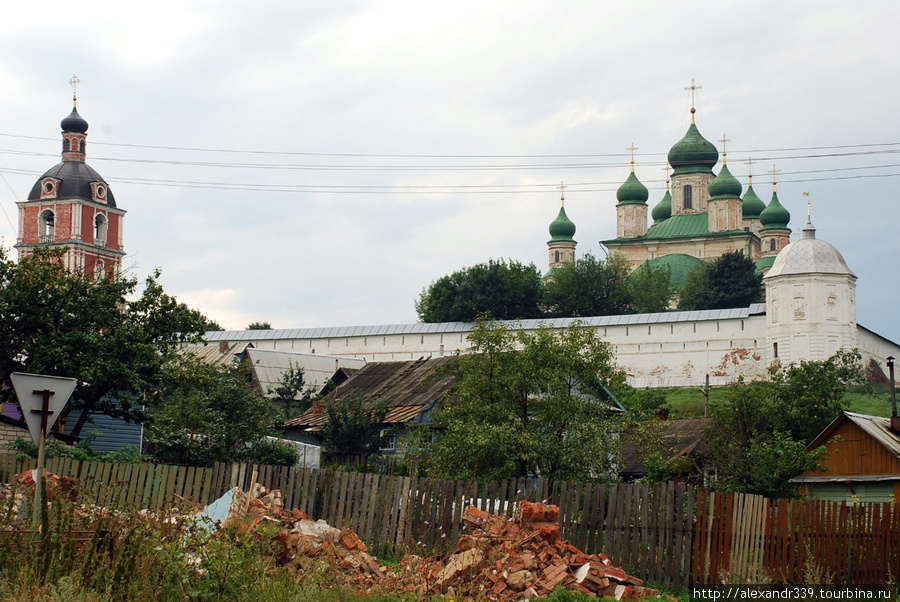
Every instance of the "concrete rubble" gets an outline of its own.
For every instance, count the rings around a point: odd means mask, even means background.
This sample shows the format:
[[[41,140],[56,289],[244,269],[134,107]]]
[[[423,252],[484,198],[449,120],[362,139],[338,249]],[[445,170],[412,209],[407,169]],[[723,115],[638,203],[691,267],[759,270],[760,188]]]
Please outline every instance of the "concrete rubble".
[[[278,538],[283,546],[281,562],[302,561],[310,558],[324,561],[340,570],[349,586],[360,592],[407,593],[422,595],[443,595],[455,599],[473,599],[503,602],[533,599],[548,595],[560,586],[595,596],[625,600],[660,595],[658,591],[644,586],[641,580],[616,567],[602,554],[587,554],[560,539],[558,506],[521,501],[514,518],[492,515],[470,506],[465,509],[462,519],[471,532],[461,535],[454,554],[427,558],[408,554],[394,567],[381,567],[353,531],[333,528],[324,521],[313,521],[302,512],[284,510],[280,492],[268,491],[257,485],[249,494],[235,489],[226,524],[238,523],[240,529],[252,529],[264,521],[277,521],[282,527]]]

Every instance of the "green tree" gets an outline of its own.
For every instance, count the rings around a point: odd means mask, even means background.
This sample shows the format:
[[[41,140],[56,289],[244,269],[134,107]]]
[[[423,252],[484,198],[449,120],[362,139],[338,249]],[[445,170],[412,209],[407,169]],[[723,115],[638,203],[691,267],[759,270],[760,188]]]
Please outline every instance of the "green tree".
[[[827,360],[803,362],[783,368],[776,365],[769,371],[769,380],[750,383],[738,382],[730,387],[722,400],[710,407],[712,422],[704,434],[718,473],[717,487],[762,494],[775,497],[792,496],[797,490],[788,480],[802,472],[816,469],[826,454],[824,447],[807,451],[807,446],[843,410],[843,395],[847,384],[862,382],[861,358],[857,352],[841,351]]]
[[[384,400],[366,403],[362,395],[356,392],[339,399],[333,399],[326,403],[327,420],[321,426],[325,448],[329,453],[337,455],[369,454],[376,453],[384,446],[385,438],[382,434],[384,420],[388,410],[388,402]]]
[[[686,283],[679,293],[678,310],[726,309],[731,308],[746,307],[761,300],[763,291],[762,274],[757,273],[754,261],[740,251],[733,251],[722,255],[689,275]]]
[[[583,317],[628,314],[631,298],[631,294],[628,279],[630,269],[628,263],[621,254],[612,254],[604,260],[599,260],[588,252],[584,257],[577,259],[574,264],[569,264],[557,269],[545,286],[544,301],[548,317]]]
[[[479,314],[488,312],[497,319],[524,319],[540,317],[543,291],[540,274],[534,264],[524,265],[516,261],[492,260],[487,263],[478,264],[442,277],[423,290],[415,305],[419,320],[426,323],[456,321],[473,321]]]
[[[65,411],[83,410],[71,433],[77,437],[92,414],[101,413],[134,421],[140,419],[144,393],[156,379],[165,356],[183,342],[199,340],[203,325],[192,315],[191,310],[165,293],[158,281],[158,271],[147,278],[141,295],[132,301],[127,300],[137,289],[137,280],[129,278],[104,278],[93,282],[81,275],[67,271],[61,261],[63,250],[40,250],[16,263],[12,262],[4,249],[0,249],[0,380],[7,386],[10,372],[19,371],[77,378],[79,382]],[[10,395],[9,388],[0,386],[0,395]]]
[[[557,479],[604,479],[612,475],[615,450],[604,387],[622,388],[625,376],[615,366],[611,347],[598,338],[594,329],[577,322],[562,330],[543,327],[534,333],[513,332],[500,322],[482,318],[477,321],[470,338],[472,352],[460,356],[453,369],[458,371],[459,382],[447,393],[434,417],[435,426],[442,431],[436,442],[425,449],[425,463],[430,472],[438,477],[497,479],[538,474]]]
[[[266,437],[278,434],[272,427],[276,411],[269,402],[245,384],[243,370],[240,366],[227,367],[205,363],[192,354],[172,354],[160,373],[157,388],[147,400],[145,438],[152,453],[162,462],[208,466],[216,462],[254,461],[256,453],[253,447],[257,445],[267,453]]]
[[[246,330],[271,330],[272,328],[271,324],[266,321],[254,321],[247,326]]]
[[[276,402],[282,407],[282,411],[285,420],[292,418],[310,408],[314,400],[318,397],[318,393],[312,385],[307,386],[303,369],[289,361],[289,368],[283,372],[279,381],[275,386],[270,387],[269,393],[276,395]]]
[[[644,264],[636,269],[628,278],[629,296],[629,313],[655,313],[667,311],[671,302],[674,298],[676,291],[671,279],[671,268]]]

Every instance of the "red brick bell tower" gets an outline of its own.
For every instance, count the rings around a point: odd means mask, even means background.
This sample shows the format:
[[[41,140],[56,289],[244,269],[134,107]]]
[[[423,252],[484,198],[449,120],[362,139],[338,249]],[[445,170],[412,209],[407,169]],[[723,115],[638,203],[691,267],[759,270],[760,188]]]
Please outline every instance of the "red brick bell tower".
[[[91,280],[104,275],[119,275],[124,254],[122,225],[125,211],[118,208],[113,194],[105,180],[85,162],[85,148],[88,123],[78,113],[76,107],[77,96],[73,94],[73,110],[61,123],[63,141],[61,162],[43,174],[34,185],[26,201],[18,201],[19,213],[18,236],[15,246],[20,258],[31,255],[37,247],[67,247],[63,260],[69,270],[83,274]],[[70,82],[74,90],[79,80],[74,76]]]

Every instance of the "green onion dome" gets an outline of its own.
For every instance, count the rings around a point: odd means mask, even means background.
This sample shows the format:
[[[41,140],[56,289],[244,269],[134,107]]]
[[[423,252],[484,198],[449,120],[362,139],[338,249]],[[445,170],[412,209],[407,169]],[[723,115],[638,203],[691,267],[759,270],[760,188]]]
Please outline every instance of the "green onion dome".
[[[694,173],[710,173],[718,161],[718,152],[714,145],[702,137],[694,123],[692,123],[684,137],[671,148],[668,154],[668,162],[674,170],[672,176]]]
[[[765,203],[757,196],[752,187],[751,183],[742,199],[743,218],[748,219],[758,219],[763,211],[766,209]]]
[[[618,204],[645,204],[649,197],[648,189],[638,180],[633,170],[627,179],[619,188],[616,195],[619,202]]]
[[[787,229],[787,225],[790,221],[790,213],[780,203],[777,196],[777,192],[773,191],[772,199],[767,207],[760,213],[760,220],[764,227],[763,230],[772,229]]]
[[[549,229],[552,238],[550,242],[574,242],[573,239],[576,229],[575,225],[567,216],[564,207],[561,207],[557,218],[550,224]]]
[[[659,222],[671,217],[672,205],[671,193],[667,190],[660,202],[654,207],[651,213],[654,222]]]
[[[719,173],[712,181],[709,186],[709,190],[710,200],[740,198],[742,190],[742,186],[738,180],[731,174],[727,167],[724,163]]]

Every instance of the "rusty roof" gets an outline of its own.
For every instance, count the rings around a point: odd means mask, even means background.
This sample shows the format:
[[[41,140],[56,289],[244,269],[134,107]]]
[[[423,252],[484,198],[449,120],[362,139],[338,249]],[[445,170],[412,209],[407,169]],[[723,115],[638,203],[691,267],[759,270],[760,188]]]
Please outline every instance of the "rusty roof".
[[[390,406],[385,423],[401,423],[408,422],[417,416],[424,408],[437,402],[446,391],[456,383],[455,374],[440,371],[456,359],[454,355],[440,358],[387,362],[373,362],[367,364],[355,372],[324,399],[324,404],[345,399],[351,395],[361,394],[364,403],[387,402]],[[327,413],[316,408],[312,408],[299,416],[287,421],[286,427],[319,426],[325,419]]]
[[[710,422],[710,418],[689,418],[685,419],[667,420],[667,424],[660,434],[662,442],[662,447],[660,451],[664,453],[666,460],[670,460],[687,455],[698,454],[705,454],[708,450],[703,441],[703,432]],[[642,459],[637,453],[633,443],[627,442],[621,446],[622,468],[618,471],[622,475],[642,475],[647,473]]]
[[[834,432],[840,424],[846,420],[850,420],[874,439],[895,457],[900,458],[900,437],[890,429],[890,418],[855,413],[844,411],[808,445],[807,449],[813,449],[825,443],[832,438]]]

